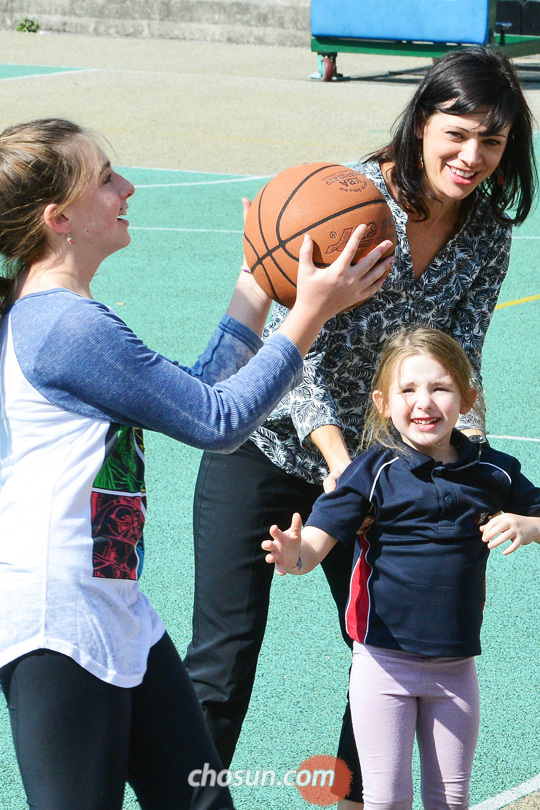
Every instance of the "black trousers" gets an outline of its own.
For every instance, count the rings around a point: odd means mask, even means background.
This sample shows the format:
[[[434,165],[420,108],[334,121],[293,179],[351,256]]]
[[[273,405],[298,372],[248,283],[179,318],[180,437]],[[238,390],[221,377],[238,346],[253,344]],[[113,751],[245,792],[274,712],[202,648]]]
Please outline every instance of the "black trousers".
[[[188,774],[207,763],[218,773],[223,767],[210,738],[194,691],[181,660],[169,636],[165,635],[150,651],[147,672],[142,684],[131,689],[110,685],[92,675],[67,656],[44,649],[25,655],[0,669],[0,679],[8,704],[14,744],[29,807],[35,810],[121,810],[126,780],[131,784],[143,810],[186,810],[191,807],[224,810],[234,807],[227,787],[196,788],[189,785]]]
[[[296,510],[305,521],[323,488],[283,472],[250,441],[230,455],[205,453],[201,461],[194,499],[195,584],[192,640],[188,648],[185,663],[202,706],[209,730],[226,768],[230,765],[251,696],[258,658],[266,627],[273,568],[265,562],[261,542],[269,536],[269,527],[274,523],[287,528]],[[338,609],[343,637],[348,645],[353,645],[343,625],[354,551],[337,544],[322,565]],[[361,801],[362,789],[360,770],[353,734],[349,706],[347,702],[337,756],[346,761],[354,776],[349,798]]]

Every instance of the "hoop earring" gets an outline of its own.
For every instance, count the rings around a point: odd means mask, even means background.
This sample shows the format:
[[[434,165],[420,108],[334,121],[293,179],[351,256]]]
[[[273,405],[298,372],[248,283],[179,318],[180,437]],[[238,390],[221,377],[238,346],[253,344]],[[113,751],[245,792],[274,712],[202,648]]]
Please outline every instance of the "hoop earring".
[[[73,240],[70,233],[69,232],[66,238],[67,243],[71,245],[73,244]]]

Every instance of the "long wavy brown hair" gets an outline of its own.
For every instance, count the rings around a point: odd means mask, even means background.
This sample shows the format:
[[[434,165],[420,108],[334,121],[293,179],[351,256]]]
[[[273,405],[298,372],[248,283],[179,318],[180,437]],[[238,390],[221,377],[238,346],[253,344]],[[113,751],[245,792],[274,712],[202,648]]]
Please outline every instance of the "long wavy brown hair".
[[[17,278],[34,262],[42,259],[48,249],[43,212],[48,203],[56,203],[61,210],[76,200],[96,173],[100,148],[96,136],[88,130],[70,121],[50,118],[36,120],[9,127],[0,134],[0,250],[3,260],[3,270],[0,275],[0,305],[4,302]]]

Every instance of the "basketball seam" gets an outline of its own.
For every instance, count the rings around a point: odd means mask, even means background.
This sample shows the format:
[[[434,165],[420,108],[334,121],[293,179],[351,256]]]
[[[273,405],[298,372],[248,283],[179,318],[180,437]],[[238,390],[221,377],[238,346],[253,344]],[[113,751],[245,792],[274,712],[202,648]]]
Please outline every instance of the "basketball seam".
[[[288,243],[302,235],[307,233],[320,225],[337,217],[370,205],[386,204],[385,199],[380,200],[370,200],[342,210],[310,224],[309,226],[293,234],[285,240],[279,241],[277,245],[269,249],[265,239],[266,253],[258,258],[252,269],[253,270],[263,261],[267,258],[272,258],[278,270],[289,280],[275,261],[271,255],[281,248],[290,258],[298,261],[299,257],[290,252],[286,247]],[[275,235],[278,240],[280,235]]]
[[[272,250],[269,246],[262,226],[261,211],[264,194],[268,186],[268,183],[263,189],[259,201],[258,216],[260,235],[267,252],[264,254],[265,258],[268,257],[272,260],[278,272],[296,289],[296,285],[288,276],[277,263],[275,259],[272,255]],[[281,303],[281,299],[274,287],[266,269],[262,265],[262,269],[266,276],[270,285],[274,291],[277,298]],[[252,271],[257,267],[258,261]],[[276,233],[276,238],[278,238],[277,231]]]
[[[261,213],[261,206],[264,194],[269,184],[266,184],[262,190],[258,201],[257,218],[259,226],[260,237],[267,251],[267,256],[269,249],[262,226]],[[261,268],[273,293],[273,297],[281,303],[281,299],[266,269],[261,264]],[[253,244],[249,239],[247,239],[255,254],[255,255],[259,255]],[[259,259],[251,269],[253,274],[259,263]],[[278,270],[280,270],[275,261],[273,260]]]
[[[279,214],[276,220],[276,232],[275,236],[278,241],[278,245],[270,249],[262,227],[261,212],[262,203],[264,194],[269,184],[268,182],[261,191],[258,202],[257,217],[259,228],[259,234],[266,250],[266,253],[259,257],[251,269],[253,273],[259,265],[265,274],[270,285],[275,292],[274,288],[266,270],[261,264],[264,259],[269,258],[272,260],[278,272],[296,289],[296,285],[288,276],[277,263],[272,254],[276,250],[283,246],[284,242],[280,240],[278,229],[283,212],[292,198],[297,192],[306,182],[317,174],[331,168],[344,168],[339,164],[326,164],[313,171],[300,182],[291,193],[283,205]],[[298,261],[299,258],[290,253],[283,248],[289,257]],[[251,241],[247,239],[255,254],[258,256],[258,252]]]

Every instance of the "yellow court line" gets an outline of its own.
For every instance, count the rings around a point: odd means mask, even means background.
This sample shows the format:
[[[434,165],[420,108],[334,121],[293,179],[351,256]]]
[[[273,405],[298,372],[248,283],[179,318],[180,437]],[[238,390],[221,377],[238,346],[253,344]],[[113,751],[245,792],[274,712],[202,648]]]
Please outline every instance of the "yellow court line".
[[[540,299],[540,294],[532,296],[526,297],[503,303],[496,305],[495,309],[499,309],[524,303]]]

